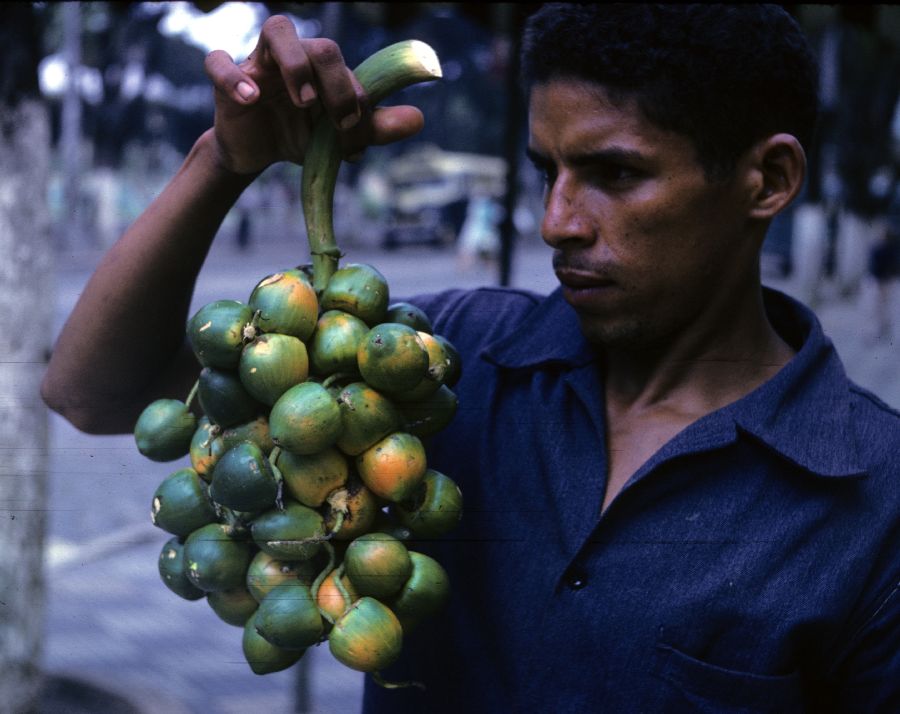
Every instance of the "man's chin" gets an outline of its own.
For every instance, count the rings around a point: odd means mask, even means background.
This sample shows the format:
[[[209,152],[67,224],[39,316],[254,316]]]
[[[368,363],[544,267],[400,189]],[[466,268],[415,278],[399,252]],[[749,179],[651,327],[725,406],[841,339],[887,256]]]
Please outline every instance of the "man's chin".
[[[588,343],[597,348],[629,351],[648,348],[653,344],[652,331],[649,325],[638,320],[631,320],[600,317],[583,313],[579,315],[580,328]]]

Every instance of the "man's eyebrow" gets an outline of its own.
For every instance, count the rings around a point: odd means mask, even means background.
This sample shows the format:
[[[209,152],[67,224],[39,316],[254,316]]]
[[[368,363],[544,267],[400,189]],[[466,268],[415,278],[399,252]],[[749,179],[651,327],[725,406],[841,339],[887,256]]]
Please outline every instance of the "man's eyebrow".
[[[594,151],[585,151],[565,157],[566,163],[580,167],[600,164],[619,163],[640,163],[648,161],[647,155],[637,150],[614,146]],[[550,159],[529,146],[526,153],[531,162],[539,166],[546,165]]]

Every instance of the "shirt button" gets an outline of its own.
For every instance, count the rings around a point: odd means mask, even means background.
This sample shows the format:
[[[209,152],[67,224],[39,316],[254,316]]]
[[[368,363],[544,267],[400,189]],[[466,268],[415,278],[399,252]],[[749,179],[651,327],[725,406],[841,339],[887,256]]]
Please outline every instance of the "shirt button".
[[[564,577],[564,581],[567,587],[572,590],[580,590],[587,586],[587,577],[585,571],[578,567],[573,566],[567,570]]]

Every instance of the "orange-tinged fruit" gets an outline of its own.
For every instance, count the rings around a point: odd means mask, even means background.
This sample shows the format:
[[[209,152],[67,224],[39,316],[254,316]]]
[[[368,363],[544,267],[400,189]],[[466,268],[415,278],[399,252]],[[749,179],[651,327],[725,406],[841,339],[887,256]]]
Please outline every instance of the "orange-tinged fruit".
[[[346,484],[349,474],[349,465],[345,456],[335,448],[329,448],[316,454],[304,455],[282,450],[275,462],[282,475],[284,486],[288,493],[299,502],[312,508],[321,506],[330,493]]]
[[[336,659],[346,666],[358,671],[373,672],[385,668],[396,660],[402,650],[402,628],[398,619],[384,604],[371,597],[361,597],[336,621],[329,635],[329,648]]]
[[[258,311],[258,327],[264,332],[291,335],[303,341],[307,340],[314,330],[319,310],[318,299],[310,281],[302,271],[295,269],[290,269],[267,276],[255,286],[249,299],[249,306],[253,312]]]
[[[420,438],[405,432],[394,432],[372,446],[356,458],[356,464],[359,475],[363,482],[375,495],[392,502],[402,501],[412,496],[424,477],[427,467],[425,450]]]

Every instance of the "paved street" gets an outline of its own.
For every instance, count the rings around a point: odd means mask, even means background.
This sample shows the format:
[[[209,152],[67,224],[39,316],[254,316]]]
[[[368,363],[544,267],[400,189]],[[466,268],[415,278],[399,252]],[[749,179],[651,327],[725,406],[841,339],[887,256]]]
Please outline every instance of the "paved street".
[[[171,594],[159,580],[156,569],[157,554],[168,536],[149,524],[150,498],[161,480],[177,466],[150,462],[139,455],[130,436],[94,437],[81,434],[57,417],[52,416],[47,568],[48,606],[45,664],[48,671],[72,675],[126,696],[142,712],[199,714],[259,711],[292,712],[296,704],[297,669],[263,677],[252,674],[242,658],[239,629],[225,624],[214,615],[204,601],[187,602]],[[900,342],[871,339],[873,292],[868,284],[858,298],[843,303],[826,290],[818,313],[846,363],[850,375],[894,406],[900,405]],[[269,273],[305,260],[306,247],[281,241],[259,242],[241,254],[226,237],[214,249],[198,284],[194,309],[216,298],[246,299],[255,282]],[[408,248],[392,253],[348,250],[347,262],[372,262],[387,276],[395,297],[447,287],[495,283],[493,272],[479,265],[463,272],[448,249]],[[317,714],[357,712],[362,676],[334,662],[325,646],[310,650],[304,659],[309,686],[303,695],[310,711]],[[59,256],[57,330],[74,303],[99,255],[92,251]],[[517,255],[513,284],[544,292],[554,286],[547,249],[530,242]],[[893,312],[900,328],[900,300],[895,300]]]

